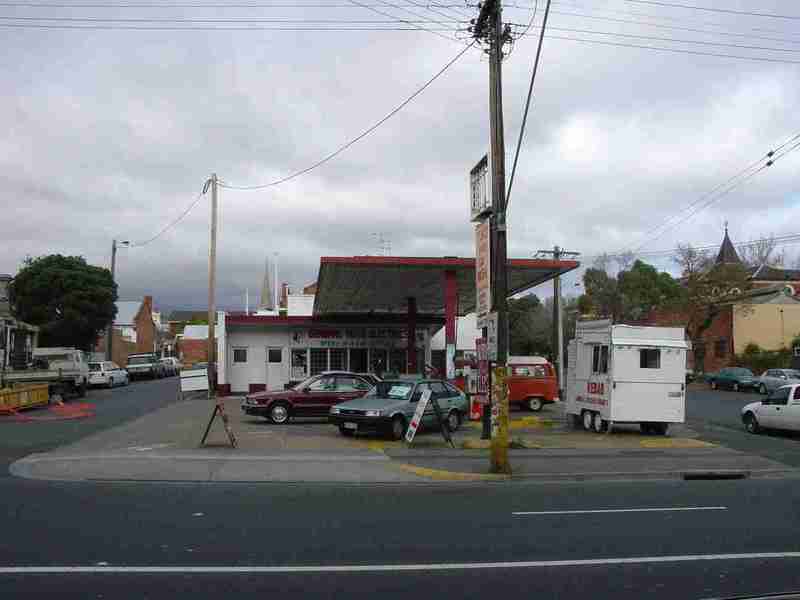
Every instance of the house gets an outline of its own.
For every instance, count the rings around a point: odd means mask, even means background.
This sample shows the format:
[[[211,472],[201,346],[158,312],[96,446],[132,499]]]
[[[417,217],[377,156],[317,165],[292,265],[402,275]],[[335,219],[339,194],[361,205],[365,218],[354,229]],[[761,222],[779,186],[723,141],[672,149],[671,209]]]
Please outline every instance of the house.
[[[207,323],[208,314],[208,310],[173,310],[166,319],[166,324],[169,334],[173,337],[183,332],[184,327],[188,324],[193,323]]]
[[[12,367],[26,365],[32,358],[32,351],[37,345],[39,328],[14,318],[12,314],[9,298],[9,286],[13,278],[7,274],[0,274],[0,370]]]
[[[159,352],[156,324],[153,318],[153,305],[152,296],[144,296],[141,301],[116,301],[117,314],[113,322],[112,360],[122,366],[127,365],[128,354],[146,352]],[[105,332],[99,338],[95,348],[96,352],[106,352]]]
[[[187,365],[208,361],[208,325],[186,325],[181,333],[176,336],[175,348],[180,361],[184,364]]]

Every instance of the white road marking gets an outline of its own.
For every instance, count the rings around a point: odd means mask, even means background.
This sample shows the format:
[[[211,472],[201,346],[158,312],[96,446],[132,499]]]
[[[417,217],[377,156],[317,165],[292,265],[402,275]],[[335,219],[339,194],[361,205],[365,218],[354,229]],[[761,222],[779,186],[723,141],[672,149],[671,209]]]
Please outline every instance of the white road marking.
[[[249,566],[111,566],[107,567],[91,566],[30,566],[0,567],[0,574],[71,574],[94,573],[123,574],[161,574],[165,573],[188,574],[247,574],[256,573],[279,574],[304,573],[346,573],[419,571],[423,572],[442,571],[569,567],[691,562],[704,561],[732,561],[739,560],[800,559],[800,552],[765,552],[757,553],[688,555],[564,560],[501,562],[457,563],[349,565]]]
[[[726,506],[707,506],[703,507],[673,507],[651,508],[604,509],[571,510],[551,511],[528,511],[512,512],[512,515],[517,516],[546,515],[586,514],[603,513],[619,513],[642,512],[682,511],[728,510]]]

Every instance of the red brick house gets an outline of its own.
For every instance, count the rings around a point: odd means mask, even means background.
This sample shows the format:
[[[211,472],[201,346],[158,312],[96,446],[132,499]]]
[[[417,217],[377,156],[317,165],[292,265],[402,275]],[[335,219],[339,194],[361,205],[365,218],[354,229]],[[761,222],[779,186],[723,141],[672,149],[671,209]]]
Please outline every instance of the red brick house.
[[[156,325],[153,319],[153,305],[152,296],[146,296],[140,301],[120,301],[116,302],[117,312],[112,328],[114,339],[112,346],[112,360],[121,366],[126,366],[128,355],[133,353],[150,352],[158,352]],[[96,352],[106,353],[105,333],[99,337],[95,348]]]

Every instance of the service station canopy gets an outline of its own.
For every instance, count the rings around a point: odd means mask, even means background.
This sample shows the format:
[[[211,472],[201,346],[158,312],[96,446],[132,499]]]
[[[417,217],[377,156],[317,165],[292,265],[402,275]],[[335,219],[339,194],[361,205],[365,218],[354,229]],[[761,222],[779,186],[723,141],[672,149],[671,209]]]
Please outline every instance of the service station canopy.
[[[314,311],[314,317],[357,315],[408,315],[408,298],[415,298],[417,315],[445,316],[445,278],[448,271],[453,272],[457,283],[458,300],[457,315],[463,315],[474,311],[476,299],[475,258],[452,257],[436,258],[369,256],[349,257],[321,257]],[[508,264],[508,284],[509,296],[529,289],[579,267],[578,261],[537,259],[509,259]]]

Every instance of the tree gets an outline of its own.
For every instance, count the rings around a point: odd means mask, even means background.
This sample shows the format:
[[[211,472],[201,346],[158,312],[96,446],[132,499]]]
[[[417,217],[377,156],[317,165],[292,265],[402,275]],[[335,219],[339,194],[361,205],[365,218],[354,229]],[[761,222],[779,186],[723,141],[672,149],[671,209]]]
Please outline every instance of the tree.
[[[604,270],[592,267],[586,270],[583,277],[585,293],[585,299],[582,307],[588,312],[595,314],[600,317],[609,317],[616,320],[620,315],[621,307],[616,278],[611,276]]]
[[[712,265],[711,259],[707,251],[694,248],[691,244],[678,244],[672,259],[673,263],[677,265],[681,270],[682,277],[688,277],[708,271]]]
[[[784,252],[777,252],[777,243],[773,234],[768,237],[763,237],[760,239],[752,241],[742,247],[740,252],[742,261],[749,267],[769,266],[774,267],[779,267],[783,265],[785,257]]]
[[[629,270],[620,272],[617,278],[621,309],[621,315],[623,319],[638,320],[643,319],[654,309],[672,306],[680,302],[684,293],[683,287],[666,272],[659,272],[652,266],[637,259]]]
[[[615,260],[619,266],[619,271],[624,271],[629,270],[634,263],[636,259],[634,252],[630,250],[627,250],[615,256]]]
[[[109,270],[87,264],[84,258],[76,256],[55,255],[26,259],[23,267],[11,282],[9,293],[15,315],[20,319],[40,327],[39,342],[40,346],[73,346],[88,351],[102,331],[110,324],[116,314],[117,286],[113,281]]]
[[[534,294],[530,294],[517,299],[509,299],[508,304],[509,351],[510,355],[527,355],[534,354],[534,332],[536,319],[542,308],[539,298]]]

